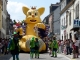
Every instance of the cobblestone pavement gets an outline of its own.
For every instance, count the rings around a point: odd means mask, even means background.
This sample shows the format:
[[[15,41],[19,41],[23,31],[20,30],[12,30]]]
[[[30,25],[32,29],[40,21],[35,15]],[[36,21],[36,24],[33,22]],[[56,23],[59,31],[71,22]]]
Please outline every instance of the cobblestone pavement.
[[[26,53],[20,53],[19,58],[20,56],[20,60],[70,60],[72,59],[70,59],[64,55],[62,54],[58,54],[58,57],[57,58],[51,57],[48,53],[42,54],[40,54],[40,58],[38,59],[34,58],[32,59],[30,59],[30,55]],[[2,55],[0,56],[0,60],[12,60],[12,56],[9,54],[7,55]]]

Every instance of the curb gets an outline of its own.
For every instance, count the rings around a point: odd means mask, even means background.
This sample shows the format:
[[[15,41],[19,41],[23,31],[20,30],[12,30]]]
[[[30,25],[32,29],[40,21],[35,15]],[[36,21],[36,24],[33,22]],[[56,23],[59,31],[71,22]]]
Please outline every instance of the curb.
[[[78,59],[74,59],[70,57],[69,57],[66,55],[62,53],[61,54],[65,56],[71,60],[76,60]]]

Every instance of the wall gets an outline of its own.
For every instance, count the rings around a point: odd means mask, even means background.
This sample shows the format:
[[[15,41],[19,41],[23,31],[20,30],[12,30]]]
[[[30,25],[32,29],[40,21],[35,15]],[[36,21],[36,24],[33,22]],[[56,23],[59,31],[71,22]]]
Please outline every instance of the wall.
[[[49,18],[49,23],[50,29],[49,27],[49,32],[52,32],[52,15],[50,15]]]
[[[73,27],[74,29],[73,24],[74,19],[76,19],[76,14],[75,16],[76,12],[76,7],[79,3],[79,12],[80,10],[80,0],[75,0],[74,4],[68,9],[69,13],[71,12],[71,25],[68,24],[67,30],[66,28],[68,35],[68,39],[70,39],[70,38],[69,34],[72,33],[72,40],[74,40],[74,33],[76,33],[72,30],[71,32],[71,30]],[[68,23],[69,23],[69,17],[68,19]],[[80,16],[79,14],[79,18],[80,20]],[[80,12],[79,13],[80,15]]]
[[[56,9],[54,12],[54,16],[53,19],[54,19],[53,24],[53,29],[54,35],[55,33],[58,40],[60,39],[59,35],[60,37],[60,6],[57,8]]]
[[[69,12],[68,15],[68,24],[66,29],[68,37],[67,39],[70,39],[70,32],[72,35],[72,40],[73,38],[73,31],[70,30],[73,28],[73,20],[74,16],[73,11],[74,13],[73,9],[73,5],[69,8],[68,9]],[[70,18],[69,14],[70,13],[71,13],[71,25],[69,24],[70,22],[69,16]]]
[[[0,3],[0,30],[2,27],[2,5]]]
[[[61,15],[60,20],[60,33],[61,31],[60,36],[61,41],[62,39],[62,35],[63,37],[63,41],[64,39],[64,30],[65,32],[66,28],[65,25],[66,27],[66,19],[65,21],[66,17],[66,12],[65,12]],[[65,27],[64,29],[63,27],[64,27]]]
[[[7,8],[6,10],[7,6],[7,0],[3,0],[3,4],[2,11],[2,25],[1,32],[1,36],[2,38],[6,38],[6,24],[7,12]]]
[[[54,29],[54,33],[59,33],[60,35],[60,5],[54,12],[54,19],[53,23]]]

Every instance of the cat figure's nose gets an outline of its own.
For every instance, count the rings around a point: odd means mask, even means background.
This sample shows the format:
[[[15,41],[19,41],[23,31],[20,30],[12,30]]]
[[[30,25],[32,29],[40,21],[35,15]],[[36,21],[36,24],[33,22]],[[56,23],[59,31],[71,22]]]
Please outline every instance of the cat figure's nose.
[[[34,17],[34,15],[31,16]]]

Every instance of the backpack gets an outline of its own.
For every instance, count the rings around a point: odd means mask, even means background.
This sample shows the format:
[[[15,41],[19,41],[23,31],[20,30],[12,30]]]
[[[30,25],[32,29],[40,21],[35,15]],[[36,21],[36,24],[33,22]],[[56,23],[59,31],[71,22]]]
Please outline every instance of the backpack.
[[[10,51],[15,49],[15,45],[13,40],[10,41],[10,45],[9,49]]]
[[[53,48],[58,48],[58,44],[56,40],[54,40],[53,43]]]
[[[19,50],[19,43],[17,42],[19,42],[18,39],[19,38],[14,38],[13,41],[15,45],[15,49]]]
[[[9,50],[14,50],[17,49],[15,50],[19,49],[19,47],[18,40],[13,38],[10,42],[10,45]]]

